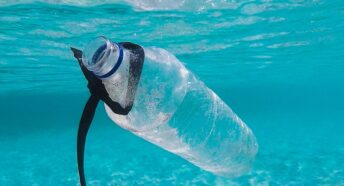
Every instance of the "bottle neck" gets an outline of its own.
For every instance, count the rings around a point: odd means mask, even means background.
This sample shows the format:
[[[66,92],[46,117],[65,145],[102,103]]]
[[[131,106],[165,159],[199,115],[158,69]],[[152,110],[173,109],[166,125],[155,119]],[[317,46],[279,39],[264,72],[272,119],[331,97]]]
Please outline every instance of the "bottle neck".
[[[115,73],[118,69],[123,61],[124,53],[123,49],[121,45],[114,42],[112,42],[104,37],[100,37],[89,43],[89,45],[85,47],[83,57],[83,63],[86,68],[90,71],[92,71],[94,75],[100,79],[105,79],[109,77]]]

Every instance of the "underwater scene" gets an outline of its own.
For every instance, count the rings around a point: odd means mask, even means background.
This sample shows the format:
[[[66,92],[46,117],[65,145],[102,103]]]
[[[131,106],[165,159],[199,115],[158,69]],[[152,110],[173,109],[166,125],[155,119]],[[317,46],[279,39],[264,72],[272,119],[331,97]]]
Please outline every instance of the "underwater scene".
[[[255,186],[278,185],[344,185],[344,1],[332,0],[132,0],[0,0],[0,186],[37,185],[80,185],[77,157],[77,138],[79,122],[90,93],[86,80],[70,47],[82,50],[90,41],[98,36],[104,36],[115,42],[133,42],[143,47],[147,58],[158,63],[145,62],[150,68],[144,66],[133,109],[127,118],[112,115],[100,100],[87,137],[84,165],[87,186],[126,185],[132,186],[145,185],[206,185],[215,186],[250,185]],[[143,99],[146,94],[163,101],[159,106],[173,110],[172,114],[164,114],[159,110],[146,114],[145,108],[152,106]],[[158,93],[152,94],[140,91],[144,84],[159,85]],[[226,126],[224,121],[215,127],[203,128],[208,123],[228,120],[231,125]],[[158,83],[162,80],[180,89],[168,89]],[[158,61],[168,65],[172,68],[162,73]],[[206,134],[206,144],[191,137]],[[161,132],[165,122],[176,129]],[[220,173],[224,170],[230,172],[230,176]],[[140,110],[134,107],[142,102]],[[192,90],[197,90],[194,94],[187,94]],[[174,66],[180,74],[175,75]],[[217,133],[216,139],[210,135]],[[225,136],[233,136],[230,141]],[[161,95],[165,89],[170,91]],[[212,101],[202,102],[206,98]]]

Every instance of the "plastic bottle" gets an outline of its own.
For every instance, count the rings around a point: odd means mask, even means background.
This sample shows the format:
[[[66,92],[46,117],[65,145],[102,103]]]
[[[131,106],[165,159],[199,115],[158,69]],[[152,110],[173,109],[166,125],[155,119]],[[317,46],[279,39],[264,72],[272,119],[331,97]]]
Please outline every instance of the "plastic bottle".
[[[115,123],[150,142],[183,158],[205,170],[224,177],[234,177],[239,176],[248,171],[253,161],[258,149],[255,137],[252,132],[246,125],[216,94],[197,78],[173,55],[165,50],[154,47],[144,48],[145,59],[133,106],[128,115],[117,115],[105,104],[105,108],[108,115]],[[121,98],[128,90],[128,58],[130,51],[124,50],[123,62],[116,73],[109,77],[102,80],[111,98],[125,107],[125,103]],[[116,62],[119,56],[118,46],[105,38],[99,38],[85,48],[84,53],[92,55],[101,46],[105,45],[110,49],[103,55],[108,57],[103,64],[93,64],[85,60],[84,65],[98,75],[108,72]],[[85,56],[86,59],[91,56]]]

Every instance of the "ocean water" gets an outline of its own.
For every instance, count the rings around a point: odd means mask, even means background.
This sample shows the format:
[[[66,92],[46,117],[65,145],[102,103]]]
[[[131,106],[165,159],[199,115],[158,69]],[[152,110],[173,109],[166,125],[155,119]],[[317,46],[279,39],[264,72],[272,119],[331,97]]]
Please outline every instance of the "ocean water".
[[[85,155],[85,169],[88,185],[344,185],[344,8],[344,2],[339,0],[291,0],[281,1],[265,0],[261,1],[243,0],[128,0],[124,1],[114,0],[91,1],[53,0],[38,1],[26,0],[0,0],[0,185],[78,185],[76,157],[76,133],[82,110],[89,95],[86,83],[69,48],[71,46],[81,48],[92,38],[99,35],[104,35],[116,41],[130,41],[146,46],[154,46],[166,49],[172,53],[213,90],[244,120],[254,133],[259,143],[259,151],[250,172],[238,178],[229,179],[216,176],[204,171],[182,159],[151,144],[118,127],[107,117],[103,105],[100,103],[88,137]]]

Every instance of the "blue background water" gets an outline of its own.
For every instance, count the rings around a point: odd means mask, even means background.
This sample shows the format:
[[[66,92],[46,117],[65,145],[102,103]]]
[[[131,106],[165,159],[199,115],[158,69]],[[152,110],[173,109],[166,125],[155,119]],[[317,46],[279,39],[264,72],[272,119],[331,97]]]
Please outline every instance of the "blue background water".
[[[109,1],[36,1],[22,0],[16,1],[2,0],[0,5],[0,185],[78,185],[76,158],[76,132],[79,118],[88,95],[85,81],[70,51],[69,46],[81,47],[95,36],[104,35],[117,41],[130,41],[147,46],[157,46],[168,50],[173,53],[192,71],[221,97],[253,130],[259,143],[259,152],[251,172],[239,178],[229,179],[218,177],[201,170],[182,159],[147,142],[118,127],[107,118],[102,103],[98,108],[94,123],[89,134],[86,150],[86,173],[89,185],[316,185],[344,185],[344,60],[344,2],[339,0],[316,0],[264,1],[256,2],[248,0],[240,1],[200,0],[178,1]]]

